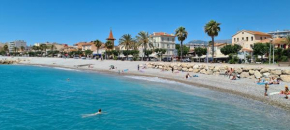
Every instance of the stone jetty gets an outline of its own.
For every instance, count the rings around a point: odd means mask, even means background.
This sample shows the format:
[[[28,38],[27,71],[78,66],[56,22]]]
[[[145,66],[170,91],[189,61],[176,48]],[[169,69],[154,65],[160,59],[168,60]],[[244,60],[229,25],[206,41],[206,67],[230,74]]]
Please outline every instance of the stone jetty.
[[[290,69],[288,70],[263,68],[261,67],[232,67],[228,65],[219,65],[219,66],[199,64],[187,63],[147,63],[147,67],[150,68],[157,69],[161,69],[167,71],[171,71],[172,69],[186,72],[190,72],[203,74],[210,75],[225,75],[226,71],[231,68],[232,68],[236,71],[235,72],[239,74],[241,78],[245,78],[254,79],[263,78],[266,80],[270,80],[270,77],[280,78],[285,82],[290,82]]]

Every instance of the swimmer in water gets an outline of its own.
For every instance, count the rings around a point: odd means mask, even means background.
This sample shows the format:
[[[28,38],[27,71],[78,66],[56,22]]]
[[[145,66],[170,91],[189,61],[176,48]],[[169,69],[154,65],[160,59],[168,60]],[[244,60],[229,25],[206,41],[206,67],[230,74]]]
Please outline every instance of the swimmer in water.
[[[98,114],[101,114],[101,109],[99,109]]]
[[[69,77],[67,80],[68,81],[70,81]]]

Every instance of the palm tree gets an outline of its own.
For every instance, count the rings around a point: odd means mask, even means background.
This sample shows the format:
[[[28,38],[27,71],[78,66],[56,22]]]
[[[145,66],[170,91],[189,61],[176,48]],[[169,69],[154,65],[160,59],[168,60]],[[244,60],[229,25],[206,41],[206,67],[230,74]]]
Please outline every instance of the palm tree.
[[[105,43],[105,47],[109,50],[113,49],[114,45],[113,43],[114,42],[108,41]]]
[[[99,54],[99,49],[102,45],[102,42],[101,41],[97,39],[98,40],[93,41],[93,44],[96,46],[97,50],[97,54]]]
[[[41,44],[40,47],[41,50],[45,52],[43,53],[46,53],[47,45],[45,44]],[[42,55],[43,55],[43,54],[42,53]]]
[[[106,51],[109,50],[113,49],[114,47],[114,46],[113,42],[109,41],[108,41],[105,43]],[[106,53],[106,55],[107,55],[107,54]]]
[[[205,33],[212,38],[212,61],[214,58],[214,38],[216,35],[217,37],[220,30],[220,23],[215,22],[217,21],[212,20],[210,21],[205,25],[204,29]]]
[[[122,36],[119,40],[119,44],[123,46],[124,46],[127,51],[132,47],[134,40],[131,36],[130,34],[126,34]],[[128,61],[128,54],[126,57]]]
[[[289,34],[286,38],[286,42],[285,40],[286,45],[288,45],[287,53],[287,57],[289,57],[290,50],[289,45],[290,47],[290,37]]]
[[[16,47],[12,48],[14,49],[14,54],[16,57],[17,50],[18,52],[18,48]]]
[[[180,52],[181,56],[180,54],[182,60],[183,58],[183,53],[182,55],[183,51],[183,42],[187,37],[188,33],[185,28],[181,26],[182,27],[177,28],[175,31],[175,35],[178,39],[179,42],[180,40],[180,50],[181,54]]]
[[[154,47],[153,44],[149,39],[150,38],[148,32],[146,32],[142,31],[138,33],[138,36],[136,36],[137,41],[142,48],[144,48],[143,53],[144,51],[143,60],[145,57],[145,53],[147,49],[147,47],[151,48],[152,47],[153,48]]]
[[[8,45],[4,45],[4,47],[3,48],[6,53],[8,52],[9,53]]]

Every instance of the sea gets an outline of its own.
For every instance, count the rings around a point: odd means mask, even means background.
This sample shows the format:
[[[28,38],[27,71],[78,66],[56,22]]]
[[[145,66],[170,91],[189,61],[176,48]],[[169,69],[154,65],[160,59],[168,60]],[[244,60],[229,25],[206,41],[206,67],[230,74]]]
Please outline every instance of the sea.
[[[158,129],[167,130],[235,130],[288,130],[290,127],[290,115],[288,111],[253,100],[225,93],[213,91],[208,89],[154,77],[133,76],[84,71],[54,67],[29,66],[23,65],[0,65],[0,130],[103,130],[160,130]],[[99,109],[103,110],[101,114],[97,114]]]

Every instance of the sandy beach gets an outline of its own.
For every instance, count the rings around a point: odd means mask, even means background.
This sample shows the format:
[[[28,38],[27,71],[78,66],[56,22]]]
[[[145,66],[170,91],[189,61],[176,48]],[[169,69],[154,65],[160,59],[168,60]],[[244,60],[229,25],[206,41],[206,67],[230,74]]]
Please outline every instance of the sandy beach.
[[[285,99],[283,95],[278,94],[265,97],[264,94],[264,85],[258,85],[254,82],[257,80],[244,78],[237,80],[230,80],[228,77],[211,75],[197,74],[200,77],[194,77],[189,79],[185,79],[186,72],[179,72],[173,73],[170,71],[162,71],[159,69],[144,69],[140,68],[141,71],[138,71],[137,68],[138,64],[144,64],[149,62],[141,61],[121,61],[107,60],[99,61],[101,60],[85,59],[87,60],[79,59],[74,59],[52,58],[43,58],[21,57],[13,57],[15,58],[7,57],[1,57],[2,59],[5,58],[9,59],[14,60],[20,59],[22,61],[18,64],[31,65],[38,65],[50,67],[57,67],[73,69],[79,69],[79,70],[103,72],[113,74],[118,74],[124,70],[129,69],[120,75],[128,75],[145,76],[156,77],[169,80],[173,80],[179,82],[191,85],[198,87],[202,87],[207,88],[211,90],[229,93],[251,99],[257,100],[265,103],[271,105],[290,110],[290,99]],[[271,85],[267,93],[278,92],[284,90],[284,86],[289,84],[287,83],[283,82],[279,85]],[[111,71],[109,65],[113,65],[118,68]],[[270,68],[274,68],[277,66],[266,66]],[[191,75],[195,75],[197,73],[190,72]],[[242,66],[248,66],[246,65],[239,65]],[[240,66],[238,65],[232,65],[235,66]],[[202,64],[201,62],[197,64]],[[90,67],[87,65],[90,64]]]

